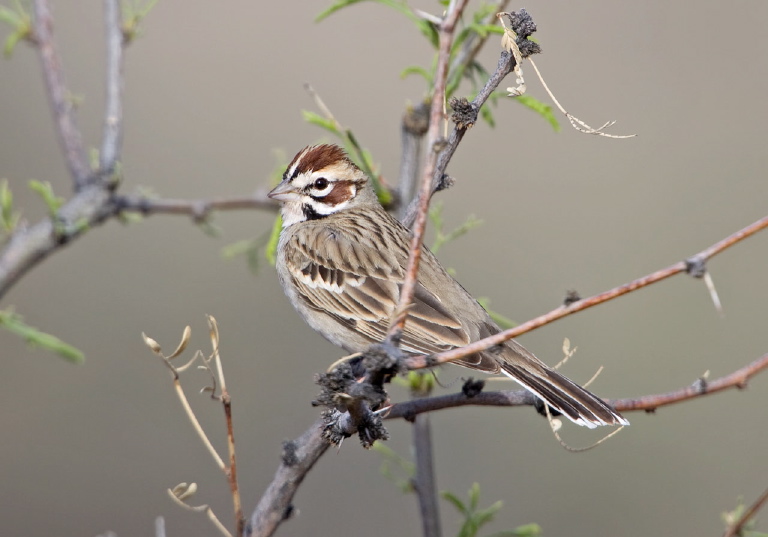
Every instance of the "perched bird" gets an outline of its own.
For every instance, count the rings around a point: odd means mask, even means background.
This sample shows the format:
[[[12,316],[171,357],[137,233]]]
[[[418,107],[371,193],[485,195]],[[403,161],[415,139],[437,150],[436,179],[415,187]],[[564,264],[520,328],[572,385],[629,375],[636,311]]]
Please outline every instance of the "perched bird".
[[[352,353],[360,352],[384,339],[398,302],[408,260],[412,233],[381,207],[367,177],[337,145],[308,146],[295,156],[284,173],[282,182],[269,193],[269,197],[282,202],[282,227],[277,250],[277,272],[284,291],[292,304],[309,325],[333,343]],[[418,282],[401,341],[402,352],[413,354],[431,354],[463,346],[501,331],[482,307],[441,265],[435,256],[425,247],[422,252]],[[546,365],[513,339],[503,344],[454,362],[459,365],[488,373],[502,373],[513,379],[573,422],[592,428],[598,425],[627,425],[628,421],[599,398]]]

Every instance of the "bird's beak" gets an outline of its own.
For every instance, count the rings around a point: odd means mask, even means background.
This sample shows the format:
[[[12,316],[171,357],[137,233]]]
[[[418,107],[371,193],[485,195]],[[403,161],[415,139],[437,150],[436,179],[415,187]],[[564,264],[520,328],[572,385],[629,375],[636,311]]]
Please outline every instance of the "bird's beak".
[[[269,198],[284,202],[298,200],[300,196],[299,194],[292,184],[288,181],[284,180],[271,191],[267,194]]]

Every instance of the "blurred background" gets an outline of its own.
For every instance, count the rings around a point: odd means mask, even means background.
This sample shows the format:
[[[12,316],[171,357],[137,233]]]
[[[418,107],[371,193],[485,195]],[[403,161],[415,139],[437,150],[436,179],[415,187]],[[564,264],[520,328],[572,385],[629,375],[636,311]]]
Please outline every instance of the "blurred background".
[[[765,52],[766,2],[620,3],[602,0],[580,3],[532,1],[525,5],[538,25],[543,54],[535,59],[550,86],[569,111],[593,125],[618,118],[611,132],[639,134],[623,141],[587,136],[565,127],[557,134],[544,120],[510,100],[499,100],[495,130],[481,122],[469,132],[448,169],[458,184],[440,196],[448,229],[474,214],[485,224],[441,249],[440,258],[475,296],[491,297],[492,308],[521,322],[557,307],[569,288],[588,296],[681,260],[767,214],[766,133],[768,74]],[[152,535],[155,516],[166,516],[168,535],[214,535],[208,522],[173,505],[164,491],[182,481],[197,481],[201,490],[192,503],[209,503],[231,528],[229,489],[182,414],[165,367],[142,345],[143,330],[171,350],[187,323],[194,330],[189,350],[209,348],[204,313],[217,317],[234,410],[243,502],[248,516],[278,466],[281,441],[296,437],[315,420],[313,375],[343,354],[305,325],[289,306],[268,263],[254,276],[243,259],[223,260],[224,246],[268,232],[273,214],[245,211],[214,216],[223,233],[212,239],[184,217],[156,216],[128,226],[112,221],[65,248],[27,274],[3,300],[28,321],[85,351],[86,363],[78,367],[0,330],[0,535]],[[208,198],[266,191],[272,171],[305,145],[330,138],[302,120],[302,109],[316,110],[302,84],[310,82],[337,116],[373,154],[385,178],[396,181],[400,152],[400,118],[407,105],[424,98],[423,80],[398,76],[409,65],[431,66],[432,49],[405,18],[379,4],[363,3],[317,24],[312,20],[331,0],[283,2],[163,2],[149,15],[141,38],[127,49],[123,192],[147,188],[166,198]],[[633,425],[601,447],[579,455],[564,451],[532,409],[463,408],[433,415],[438,487],[463,496],[475,480],[481,484],[481,506],[502,499],[505,505],[485,534],[534,521],[548,535],[719,535],[721,512],[755,499],[767,485],[768,374],[761,375],[744,391],[734,390],[648,413],[629,413]],[[726,311],[718,315],[702,282],[683,275],[528,334],[520,341],[550,364],[559,361],[564,336],[580,349],[563,372],[584,383],[601,364],[607,367],[590,389],[608,398],[637,396],[686,387],[707,371],[716,379],[768,352],[766,321],[768,234],[763,233],[723,253],[708,264]],[[382,457],[350,440],[321,459],[294,500],[299,515],[282,528],[286,535],[419,535],[416,501],[379,473]],[[0,176],[9,179],[18,206],[31,222],[46,214],[42,203],[26,186],[29,179],[50,181],[59,195],[68,195],[72,185],[57,146],[35,52],[23,44],[0,64]],[[73,0],[55,3],[56,32],[71,92],[83,98],[78,120],[91,147],[99,144],[103,102],[104,42],[101,3]],[[226,449],[221,407],[196,393],[207,377],[194,371],[183,379],[199,417],[222,452]],[[410,425],[390,422],[391,448],[410,458]],[[460,520],[449,504],[442,503],[444,534],[455,536]],[[575,446],[587,445],[599,437],[568,426],[562,435]],[[488,70],[495,68],[500,45],[492,38],[481,57]],[[529,94],[547,100],[530,67],[524,68]],[[468,372],[448,366],[439,375],[447,384]],[[421,1],[412,4],[435,13],[437,2]]]

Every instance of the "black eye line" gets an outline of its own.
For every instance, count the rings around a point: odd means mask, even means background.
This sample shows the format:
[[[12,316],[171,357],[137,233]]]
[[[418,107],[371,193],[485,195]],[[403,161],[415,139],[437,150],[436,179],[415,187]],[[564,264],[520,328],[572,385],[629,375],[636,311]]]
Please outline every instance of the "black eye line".
[[[324,190],[326,188],[330,185],[336,183],[336,181],[332,181],[324,177],[319,177],[314,181],[304,187],[304,191],[308,192],[314,189]],[[317,185],[317,182],[321,180],[325,181],[325,185],[321,187]]]

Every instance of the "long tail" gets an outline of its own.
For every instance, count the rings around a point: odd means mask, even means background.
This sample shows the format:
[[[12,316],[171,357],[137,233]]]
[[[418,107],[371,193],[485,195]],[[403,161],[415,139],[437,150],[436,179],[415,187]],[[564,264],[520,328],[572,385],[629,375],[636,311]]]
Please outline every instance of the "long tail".
[[[525,367],[506,361],[499,360],[499,364],[503,373],[536,395],[552,408],[558,411],[576,424],[592,428],[602,425],[629,425],[628,421],[601,399],[564,376],[540,363],[541,367]]]

